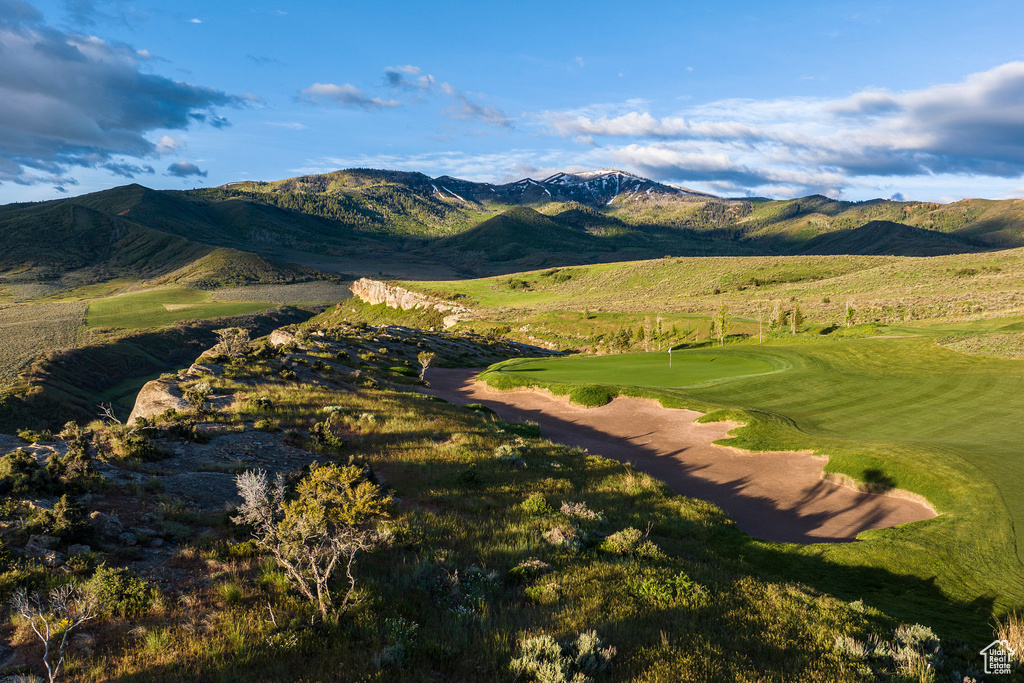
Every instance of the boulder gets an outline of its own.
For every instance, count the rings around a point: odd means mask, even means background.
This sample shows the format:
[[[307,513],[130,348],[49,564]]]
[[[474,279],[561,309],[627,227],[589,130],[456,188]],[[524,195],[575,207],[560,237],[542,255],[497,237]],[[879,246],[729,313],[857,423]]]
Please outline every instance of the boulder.
[[[188,408],[188,404],[182,395],[176,380],[157,379],[146,383],[138,395],[132,412],[128,420],[128,425],[140,417],[150,418],[161,414],[169,409],[183,411]]]
[[[46,535],[31,535],[25,547],[25,553],[30,556],[38,559],[45,565],[49,567],[58,567],[63,565],[66,559],[65,555],[55,550],[58,543],[59,539],[55,537]]]
[[[276,329],[269,336],[269,343],[274,346],[279,346],[295,344],[296,342],[295,335],[288,331],[281,329]]]
[[[93,635],[87,633],[81,632],[71,636],[68,642],[69,647],[73,650],[90,650],[95,647],[97,641]]]
[[[31,535],[28,540],[25,547],[26,552],[34,552],[46,550],[51,550],[57,547],[59,540],[57,537],[39,534],[40,535]]]
[[[195,363],[188,369],[187,374],[195,376],[210,375],[216,377],[223,375],[224,371],[223,367],[219,365],[211,363]]]
[[[117,538],[124,530],[123,525],[115,514],[112,513],[108,514],[97,511],[90,514],[90,523],[97,532],[102,536],[106,538]]]

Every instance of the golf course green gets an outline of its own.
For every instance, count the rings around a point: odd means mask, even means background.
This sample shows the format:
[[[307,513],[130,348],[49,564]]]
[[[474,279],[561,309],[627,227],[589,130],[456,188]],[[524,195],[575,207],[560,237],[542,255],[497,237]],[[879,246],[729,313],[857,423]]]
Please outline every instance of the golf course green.
[[[923,581],[949,603],[950,623],[983,606],[1018,607],[1024,603],[1024,581],[1020,553],[1024,534],[1024,361],[959,354],[939,345],[928,330],[908,329],[903,336],[837,339],[804,337],[760,345],[752,342],[674,351],[671,371],[665,353],[504,362],[480,376],[496,389],[535,385],[570,395],[582,385],[599,385],[611,393],[659,398],[666,407],[684,407],[710,412],[706,419],[732,418],[744,423],[729,444],[753,450],[811,449],[830,458],[825,471],[847,475],[876,489],[900,489],[925,497],[940,514],[935,519],[861,533],[858,543],[797,546],[763,556],[777,570],[785,566],[798,575],[822,560],[849,568],[876,568]],[[909,601],[903,590],[881,583],[863,591],[877,599]],[[823,588],[842,591],[841,572],[820,577]]]

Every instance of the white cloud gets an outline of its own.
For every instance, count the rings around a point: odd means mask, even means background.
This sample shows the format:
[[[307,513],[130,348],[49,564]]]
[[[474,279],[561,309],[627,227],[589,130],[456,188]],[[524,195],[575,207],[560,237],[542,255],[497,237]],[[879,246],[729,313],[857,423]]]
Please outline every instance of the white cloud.
[[[679,180],[705,179],[716,173],[735,183],[748,182],[760,188],[771,182],[783,182],[792,187],[837,193],[857,185],[860,178],[932,176],[938,174],[1018,178],[1024,175],[1024,62],[1012,62],[965,78],[959,82],[899,93],[869,88],[840,99],[784,98],[769,100],[732,99],[692,106],[675,115],[656,117],[645,107],[626,108],[621,105],[598,105],[575,111],[545,112],[538,117],[549,133],[566,138],[632,139],[638,142],[608,149],[609,153],[630,157],[642,168],[672,171]],[[706,159],[695,158],[679,146],[686,141],[699,142]],[[709,171],[706,158],[721,159],[724,152],[732,164]],[[708,149],[710,143],[722,146],[720,152]]]
[[[369,110],[376,109],[392,108],[401,106],[401,102],[394,100],[384,100],[379,97],[371,97],[358,88],[348,83],[340,85],[329,83],[314,83],[313,85],[300,91],[301,95],[300,99],[307,102],[316,104],[331,103],[341,106],[348,106],[357,107]]]
[[[175,139],[167,135],[163,135],[158,141],[156,147],[156,152],[159,154],[166,154],[175,151],[183,146],[183,142]]]
[[[264,124],[271,126],[293,130],[306,130],[309,128],[306,125],[298,122],[269,122],[269,121]]]
[[[203,23],[201,19],[195,18],[189,19],[189,23],[196,24],[201,24]]]

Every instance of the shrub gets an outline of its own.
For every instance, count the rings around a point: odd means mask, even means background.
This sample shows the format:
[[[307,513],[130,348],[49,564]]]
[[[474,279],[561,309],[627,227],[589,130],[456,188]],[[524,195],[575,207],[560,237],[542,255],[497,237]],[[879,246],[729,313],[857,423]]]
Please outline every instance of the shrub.
[[[586,502],[570,503],[563,501],[561,505],[560,512],[564,515],[585,521],[600,523],[605,520],[604,514],[599,511],[593,511],[588,508]]]
[[[704,594],[706,589],[702,586],[693,582],[684,572],[680,572],[676,575],[668,578],[655,577],[633,577],[627,580],[626,587],[630,594],[635,598],[649,602],[667,604],[684,597]]]
[[[11,494],[23,496],[48,491],[51,486],[51,481],[46,471],[40,466],[35,457],[20,448],[0,458],[0,494]]]
[[[193,411],[199,415],[207,411],[206,402],[213,392],[211,385],[206,382],[199,382],[184,391],[184,397]]]
[[[126,460],[141,462],[150,462],[160,460],[167,457],[171,454],[152,443],[148,437],[138,433],[130,434],[114,438],[114,448],[117,455]],[[167,429],[168,433],[174,433],[173,425]],[[191,431],[194,435],[194,423]]]
[[[24,429],[17,432],[18,437],[27,444],[32,444],[42,440],[42,436],[38,433],[29,429]]]
[[[530,290],[530,284],[527,280],[513,277],[508,279],[506,283],[509,289],[518,290]]]
[[[273,402],[267,397],[256,397],[248,399],[247,404],[248,409],[253,412],[268,411],[273,409]]]
[[[534,493],[520,503],[520,508],[529,515],[537,515],[552,514],[554,510],[547,501],[543,495],[539,493]]]
[[[237,581],[231,581],[223,583],[217,585],[217,592],[222,601],[228,605],[235,605],[242,601],[242,591],[241,587]]]
[[[466,486],[477,486],[482,483],[483,479],[477,470],[475,463],[462,470],[456,475],[456,479],[459,484]]]
[[[356,555],[372,547],[375,541],[372,529],[378,519],[386,515],[391,502],[369,478],[363,467],[331,465],[314,466],[295,486],[294,496],[288,496],[284,479],[279,475],[272,485],[264,471],[249,471],[236,476],[238,490],[244,501],[233,521],[253,527],[253,538],[261,549],[271,554],[300,593],[325,616],[337,609],[343,612],[356,600],[353,569]],[[347,591],[337,605],[329,585],[334,573],[343,569],[349,584]]]
[[[68,499],[66,493],[55,503],[52,514],[51,532],[66,543],[80,538],[87,528],[85,507]]]
[[[87,586],[96,596],[105,613],[123,618],[139,616],[149,611],[158,597],[156,588],[127,569],[121,568],[112,568],[100,564]]]
[[[510,667],[515,674],[528,676],[539,683],[587,683],[592,680],[589,676],[607,669],[617,650],[611,646],[602,648],[602,641],[595,631],[589,631],[578,635],[575,640],[559,642],[547,635],[527,638],[519,642],[520,656],[512,660]]]
[[[543,539],[551,545],[564,547],[571,550],[578,550],[582,548],[585,537],[584,532],[578,527],[570,525],[564,526],[555,526],[542,534]]]
[[[509,581],[514,583],[523,581],[551,570],[551,565],[538,559],[533,558],[522,562],[508,572],[507,577]]]
[[[547,605],[557,603],[560,597],[561,586],[553,581],[548,583],[536,586],[527,587],[524,592],[527,598],[537,604]]]
[[[630,527],[608,536],[600,546],[601,550],[612,554],[623,555],[645,558],[653,558],[661,556],[661,552],[654,543],[646,539],[643,533],[637,529]]]
[[[264,418],[256,421],[253,426],[257,430],[268,432],[272,432],[279,431],[278,423],[276,421]]]
[[[498,461],[511,466],[519,468],[526,468],[526,463],[518,449],[511,444],[502,444],[495,449],[494,453]]]

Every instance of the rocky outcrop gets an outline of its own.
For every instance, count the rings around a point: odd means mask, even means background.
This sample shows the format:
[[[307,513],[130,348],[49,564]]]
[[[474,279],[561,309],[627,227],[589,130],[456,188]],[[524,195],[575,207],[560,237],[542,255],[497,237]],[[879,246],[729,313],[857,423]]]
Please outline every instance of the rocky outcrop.
[[[181,394],[176,380],[157,379],[146,383],[140,392],[128,421],[129,425],[139,417],[149,418],[159,415],[168,409],[183,410],[187,408],[188,404]]]
[[[383,303],[392,308],[407,310],[422,308],[432,309],[447,314],[444,318],[444,326],[449,327],[472,315],[472,310],[458,304],[405,289],[405,288],[366,278],[361,278],[351,285],[350,289],[355,296],[372,305]]]

